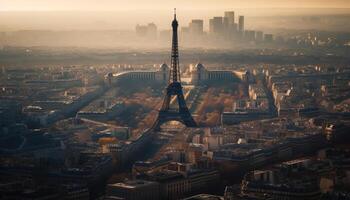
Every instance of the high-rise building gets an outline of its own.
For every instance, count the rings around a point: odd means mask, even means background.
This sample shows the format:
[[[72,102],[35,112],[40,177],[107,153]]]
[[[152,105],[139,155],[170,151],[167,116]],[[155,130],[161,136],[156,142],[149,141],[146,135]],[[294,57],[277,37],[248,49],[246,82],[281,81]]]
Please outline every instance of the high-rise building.
[[[161,30],[159,33],[159,37],[161,41],[163,41],[167,42],[171,40],[171,30]]]
[[[239,16],[239,20],[238,27],[239,32],[243,33],[244,31],[244,16]]]
[[[234,16],[235,17],[234,11],[226,11],[225,14],[225,18],[227,18],[228,22],[229,25],[233,25],[235,22]]]
[[[226,36],[230,39],[236,35],[236,32],[237,28],[235,22],[235,16],[234,11],[226,11],[225,13],[224,22],[224,26],[226,34]]]
[[[237,32],[238,28],[238,24],[236,23],[234,23],[232,27],[233,29],[233,31]]]
[[[256,41],[258,42],[262,42],[263,40],[263,32],[261,31],[256,31]]]
[[[137,36],[141,37],[145,37],[147,34],[147,26],[143,25],[141,25],[137,24],[135,29],[136,33]]]
[[[146,37],[150,39],[154,39],[157,38],[157,27],[154,23],[150,23],[146,25],[141,25],[137,24],[135,29],[136,33],[137,36],[142,37]]]
[[[273,41],[273,35],[271,34],[264,34],[264,41],[268,43],[274,42]]]
[[[190,33],[196,36],[198,35],[202,35],[203,33],[203,20],[197,19],[193,19],[190,23],[189,25]]]
[[[255,31],[251,30],[247,30],[244,32],[244,36],[245,40],[250,41],[255,41]]]
[[[211,19],[210,20],[209,32],[213,34],[222,34],[223,32],[224,27],[223,26],[223,17],[215,17]]]
[[[149,23],[147,26],[147,36],[152,39],[156,39],[157,37],[157,26],[153,23]]]

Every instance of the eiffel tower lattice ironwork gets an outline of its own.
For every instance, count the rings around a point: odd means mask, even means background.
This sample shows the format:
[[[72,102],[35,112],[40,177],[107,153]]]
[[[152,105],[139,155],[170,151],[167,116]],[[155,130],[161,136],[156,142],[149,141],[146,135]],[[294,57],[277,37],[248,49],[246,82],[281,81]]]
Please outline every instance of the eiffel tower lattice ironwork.
[[[178,47],[178,34],[177,36],[178,23],[176,17],[176,10],[174,10],[174,19],[172,22],[172,41],[171,64],[171,68],[170,72],[169,83],[166,89],[166,92],[162,106],[158,114],[158,116],[153,127],[156,131],[160,129],[160,125],[168,121],[177,121],[182,122],[185,126],[190,127],[196,127],[197,125],[189,111],[186,104],[183,93],[182,88],[180,76],[179,58]],[[171,98],[176,96],[178,105],[178,109],[170,109]]]

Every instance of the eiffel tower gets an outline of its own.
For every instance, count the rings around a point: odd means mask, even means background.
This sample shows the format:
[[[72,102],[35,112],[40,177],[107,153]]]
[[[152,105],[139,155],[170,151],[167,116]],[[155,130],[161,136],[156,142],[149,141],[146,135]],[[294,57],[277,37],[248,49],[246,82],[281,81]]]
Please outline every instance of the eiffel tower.
[[[153,124],[153,129],[160,130],[160,125],[168,121],[177,121],[181,122],[188,127],[196,127],[197,125],[190,113],[186,105],[183,93],[182,88],[180,77],[179,57],[178,48],[178,37],[177,33],[178,23],[176,17],[176,9],[174,9],[174,19],[172,22],[172,29],[173,33],[172,40],[171,66],[169,81],[169,83],[166,89],[166,92],[162,106],[158,114],[157,120],[156,120],[154,126]],[[170,103],[173,96],[176,96],[178,104],[178,109],[170,109]]]

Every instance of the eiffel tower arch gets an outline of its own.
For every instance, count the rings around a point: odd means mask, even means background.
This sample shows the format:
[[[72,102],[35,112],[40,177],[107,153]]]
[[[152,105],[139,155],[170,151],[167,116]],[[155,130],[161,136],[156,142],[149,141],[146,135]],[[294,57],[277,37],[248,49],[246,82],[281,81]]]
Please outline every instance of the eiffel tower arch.
[[[158,114],[157,120],[155,122],[152,129],[159,130],[161,125],[166,122],[171,121],[178,121],[182,123],[188,127],[196,127],[197,125],[187,107],[184,97],[181,84],[179,63],[178,44],[178,38],[177,33],[178,23],[176,17],[176,11],[174,14],[174,19],[172,23],[172,42],[171,63],[171,67],[170,74],[169,83],[166,89],[166,93],[163,102],[162,106]],[[170,104],[173,97],[176,97],[178,105],[178,109],[171,109]]]

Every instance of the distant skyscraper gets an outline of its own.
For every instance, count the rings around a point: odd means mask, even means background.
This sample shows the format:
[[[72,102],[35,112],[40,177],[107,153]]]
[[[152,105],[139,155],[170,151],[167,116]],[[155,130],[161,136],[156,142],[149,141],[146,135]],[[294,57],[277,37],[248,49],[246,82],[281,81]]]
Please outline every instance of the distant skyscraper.
[[[223,26],[223,17],[215,17],[212,19],[210,19],[210,33],[217,34],[222,34],[223,32],[224,27]]]
[[[202,35],[203,33],[203,20],[195,19],[191,21],[189,25],[190,33],[194,35]]]
[[[137,36],[141,37],[145,37],[147,34],[147,26],[137,24],[135,29]]]
[[[226,12],[225,13],[225,18],[227,18],[228,22],[229,25],[233,25],[235,22],[234,16],[235,17],[234,11],[228,11]]]
[[[258,42],[262,42],[263,40],[263,32],[261,31],[257,31],[256,34],[256,41]]]
[[[154,39],[157,38],[157,27],[154,23],[150,23],[147,25],[139,25],[138,23],[135,29],[137,36],[142,37],[146,37],[150,39]]]
[[[273,35],[271,34],[265,34],[264,37],[264,41],[268,43],[274,42],[273,41]]]
[[[157,26],[153,23],[149,23],[147,26],[147,36],[152,39],[156,39],[157,37]]]
[[[224,23],[224,27],[226,34],[226,36],[229,38],[227,39],[231,39],[236,33],[237,27],[236,29],[235,22],[235,16],[234,11],[227,11],[225,12]]]
[[[238,24],[236,23],[235,22],[232,26],[234,32],[237,32],[238,28]]]
[[[250,41],[255,41],[255,31],[251,30],[247,30],[244,32],[244,36],[245,40]]]
[[[243,33],[244,31],[244,16],[239,16],[239,21],[238,28],[239,32]]]

